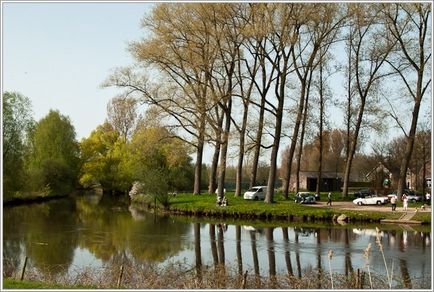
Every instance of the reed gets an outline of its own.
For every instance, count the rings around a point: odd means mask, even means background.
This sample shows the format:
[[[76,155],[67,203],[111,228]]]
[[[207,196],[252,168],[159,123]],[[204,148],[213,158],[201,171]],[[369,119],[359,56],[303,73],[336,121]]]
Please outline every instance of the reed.
[[[365,265],[367,268],[370,285],[370,288],[373,289],[372,274],[371,276],[370,265],[370,254],[372,246],[370,242],[364,252],[365,264]]]
[[[364,277],[357,277],[356,273],[349,275],[334,273],[329,265],[330,275],[322,273],[320,269],[310,267],[303,270],[301,276],[289,274],[267,275],[256,274],[254,270],[248,269],[241,271],[235,266],[231,267],[222,265],[197,267],[188,265],[184,262],[174,262],[165,267],[150,263],[133,264],[131,261],[124,263],[115,263],[99,268],[89,267],[66,274],[58,273],[59,267],[49,267],[37,269],[31,266],[26,269],[26,281],[19,281],[19,270],[13,278],[4,278],[3,288],[8,289],[57,288],[61,287],[65,289],[79,289],[85,287],[93,289],[217,289],[330,289],[330,280],[332,284],[331,289],[342,289],[367,288],[386,289],[390,287],[390,282],[386,282],[383,276],[372,274],[368,266],[369,283],[365,283]],[[431,279],[412,280],[412,289],[424,289],[431,288]],[[403,279],[396,278],[394,289],[406,288]],[[329,263],[333,258],[333,251],[329,251]],[[364,251],[369,256],[371,245]],[[122,265],[122,281],[120,281],[120,265]]]
[[[333,280],[333,276],[331,264],[331,260],[333,256],[333,250],[329,250],[328,254],[329,270],[330,274],[331,288],[334,289]]]
[[[380,232],[378,227],[376,227],[376,243],[379,248],[380,252],[382,256],[384,265],[386,270],[387,280],[389,285],[389,289],[392,289],[392,278],[389,274],[389,271],[385,256],[384,251],[383,245],[381,241],[381,239]],[[392,271],[393,273],[393,268]]]

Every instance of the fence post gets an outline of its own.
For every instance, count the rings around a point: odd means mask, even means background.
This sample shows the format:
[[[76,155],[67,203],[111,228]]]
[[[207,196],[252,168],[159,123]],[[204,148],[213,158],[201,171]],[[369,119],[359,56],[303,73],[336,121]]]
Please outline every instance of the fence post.
[[[123,272],[123,265],[121,265],[120,270],[120,272],[117,283],[117,288],[120,288],[122,280]]]
[[[28,260],[28,258],[26,255],[22,271],[20,280],[22,281],[24,278],[25,271]]]
[[[361,270],[357,269],[357,272],[355,276],[355,281],[356,281],[355,285],[355,289],[358,289],[359,287],[359,283],[360,271]]]
[[[246,282],[247,278],[248,270],[246,270],[243,276],[242,287],[242,289],[245,289],[246,287]]]

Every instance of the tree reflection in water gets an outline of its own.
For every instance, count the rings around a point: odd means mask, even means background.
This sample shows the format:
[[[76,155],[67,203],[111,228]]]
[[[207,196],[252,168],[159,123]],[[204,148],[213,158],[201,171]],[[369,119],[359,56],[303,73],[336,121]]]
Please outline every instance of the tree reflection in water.
[[[269,277],[271,285],[271,288],[275,288],[276,277],[276,263],[274,247],[274,241],[273,232],[274,228],[269,227],[265,227],[264,230],[265,235],[267,243],[267,250],[269,266]]]
[[[254,266],[255,280],[257,286],[259,286],[260,280],[260,273],[259,264],[258,253],[256,243],[256,230],[254,229],[249,231],[250,237],[251,246],[253,262]]]
[[[321,289],[321,281],[323,273],[322,268],[321,256],[322,252],[321,243],[321,233],[319,228],[315,230],[315,231],[317,242],[317,249],[316,247],[317,253],[317,268],[318,272],[317,281],[317,289]]]
[[[72,269],[85,269],[90,261],[95,266],[113,266],[118,274],[120,264],[131,268],[154,264],[163,265],[178,261],[190,267],[199,281],[204,277],[203,269],[211,266],[218,275],[235,275],[240,278],[247,270],[249,278],[254,277],[249,283],[255,287],[262,287],[267,280],[284,275],[290,278],[294,276],[301,280],[308,271],[315,271],[311,278],[312,288],[327,288],[327,274],[323,272],[325,256],[330,248],[335,251],[332,263],[333,272],[342,275],[349,281],[357,268],[364,272],[363,251],[370,242],[375,247],[375,226],[367,229],[340,226],[336,228],[331,226],[307,228],[300,224],[296,227],[286,226],[276,226],[270,227],[199,223],[193,218],[162,216],[139,210],[111,199],[97,200],[79,197],[72,203],[68,200],[37,205],[8,208],[4,209],[3,265],[5,273],[10,275],[17,271],[22,264],[25,256],[30,258],[29,264],[42,270],[50,266],[51,273],[67,273]],[[430,279],[431,255],[430,231],[427,227],[421,231],[394,229],[390,226],[381,232],[387,263],[394,261],[394,282],[398,287],[413,288],[420,287],[418,279]],[[370,265],[381,278],[384,269],[384,264],[378,250],[374,248]],[[222,280],[218,287],[226,287]],[[273,287],[274,283],[270,281],[267,287]],[[277,227],[281,228],[281,232],[274,232]],[[201,232],[202,228],[210,231]]]
[[[286,227],[282,227],[282,233],[284,244],[284,253],[285,261],[288,273],[289,276],[293,276],[293,272],[290,255],[290,245],[288,233],[288,228]]]
[[[243,275],[243,265],[242,261],[241,244],[241,227],[240,225],[236,225],[235,227],[236,233],[236,249],[238,268],[238,273],[239,275]]]
[[[195,255],[196,263],[195,268],[196,266],[196,271],[198,279],[200,280],[202,279],[201,275],[202,267],[202,258],[201,251],[200,232],[200,223],[194,223],[194,237]]]
[[[217,269],[219,261],[218,257],[216,240],[215,231],[215,225],[213,224],[209,224],[209,231],[210,239],[211,251],[213,259],[214,265]]]

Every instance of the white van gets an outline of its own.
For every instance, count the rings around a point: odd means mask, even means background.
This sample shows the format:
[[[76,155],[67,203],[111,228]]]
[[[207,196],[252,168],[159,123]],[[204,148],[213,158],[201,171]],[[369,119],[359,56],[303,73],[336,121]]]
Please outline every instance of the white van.
[[[247,200],[254,200],[265,199],[265,197],[267,190],[267,186],[254,186],[244,193],[244,199]]]

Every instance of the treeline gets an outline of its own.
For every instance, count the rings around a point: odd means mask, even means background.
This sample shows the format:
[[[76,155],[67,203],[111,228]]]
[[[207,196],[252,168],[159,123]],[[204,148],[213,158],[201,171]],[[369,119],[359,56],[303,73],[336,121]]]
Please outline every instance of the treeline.
[[[54,110],[37,122],[33,120],[30,100],[21,94],[6,92],[3,96],[3,191],[4,199],[21,196],[29,193],[63,195],[79,188],[100,188],[107,194],[126,194],[131,191],[135,182],[140,182],[137,192],[151,195],[165,204],[168,192],[191,191],[194,183],[194,166],[190,154],[192,153],[190,145],[172,134],[168,128],[162,126],[151,109],[144,117],[138,114],[138,103],[132,99],[114,98],[109,102],[107,109],[108,114],[105,123],[97,127],[87,138],[77,141],[74,127],[69,118]],[[363,177],[381,162],[389,169],[394,177],[399,174],[399,162],[404,154],[405,137],[399,137],[388,143],[374,145],[374,153],[370,155],[359,153],[354,157],[353,177]],[[336,130],[323,132],[323,171],[332,172],[342,169],[344,165],[344,131]],[[416,184],[419,190],[424,189],[424,180],[431,155],[431,130],[417,132],[410,170],[416,174]],[[304,145],[300,169],[316,169],[319,163],[318,138]],[[236,186],[238,166],[229,165],[226,169],[225,187],[231,190]],[[264,162],[260,162],[256,170],[258,184],[265,184],[271,167]],[[202,164],[201,190],[211,186],[211,165]],[[247,159],[242,173],[242,177],[250,177],[252,162]],[[281,175],[285,173],[285,162],[289,149],[283,152],[282,163],[278,171]],[[242,185],[243,190],[247,188],[249,181],[245,180]]]
[[[242,182],[248,178],[250,186],[264,182],[258,176],[259,164],[265,165],[268,190],[265,202],[272,203],[277,179],[282,178],[283,193],[287,199],[290,188],[291,174],[299,174],[301,170],[317,171],[319,183],[322,173],[331,168],[327,161],[334,162],[334,170],[343,173],[343,196],[348,195],[348,184],[359,157],[375,156],[394,172],[399,194],[405,186],[408,168],[412,167],[418,130],[424,137],[431,135],[429,122],[419,120],[423,97],[430,94],[431,74],[431,6],[427,3],[199,3],[158,3],[142,22],[146,34],[143,39],[130,44],[129,48],[136,61],[134,66],[116,69],[102,85],[123,88],[123,96],[114,99],[108,107],[108,123],[100,126],[86,139],[80,143],[81,160],[79,182],[85,185],[99,184],[108,190],[127,190],[133,181],[147,181],[150,187],[172,179],[184,179],[177,171],[185,172],[192,167],[193,175],[185,177],[185,187],[189,178],[194,194],[200,194],[207,177],[208,191],[223,196],[230,160],[235,160],[235,195],[241,195]],[[393,126],[402,129],[402,137],[389,143],[398,143],[391,155],[383,151],[390,141],[380,144],[371,138],[372,130],[384,137]],[[203,166],[204,148],[211,145],[213,158],[205,173]],[[424,146],[423,162],[418,162],[416,173],[430,161],[430,144]],[[147,105],[145,117],[137,116],[137,104]],[[362,154],[367,144],[375,151],[371,154]],[[339,137],[326,141],[331,133],[339,133]],[[175,182],[167,182],[167,189],[175,188]],[[194,151],[194,164],[187,158]],[[336,122],[331,115],[343,117]],[[288,148],[282,149],[287,142]]]
[[[195,171],[194,194],[200,194],[204,146],[212,145],[214,152],[210,169],[209,193],[216,191],[222,197],[229,155],[236,157],[237,162],[235,195],[240,196],[246,157],[251,158],[249,178],[251,186],[256,184],[259,158],[267,156],[268,173],[266,203],[272,202],[278,176],[278,161],[283,142],[288,140],[289,146],[282,173],[284,197],[288,197],[291,173],[299,173],[305,143],[313,139],[318,140],[318,183],[321,179],[324,150],[324,130],[330,129],[331,115],[339,110],[343,117],[339,127],[344,135],[343,164],[340,170],[343,174],[343,196],[348,195],[348,187],[355,157],[361,145],[369,141],[370,131],[374,130],[383,135],[392,127],[399,127],[403,132],[403,149],[397,179],[398,194],[405,188],[407,171],[411,162],[423,97],[429,94],[431,79],[431,49],[431,6],[426,3],[253,3],[208,4],[200,3],[160,3],[143,20],[144,38],[130,44],[129,48],[136,61],[134,66],[116,69],[103,85],[125,89],[125,95],[139,100],[155,110],[166,126],[195,149]]]
[[[32,117],[30,100],[21,94],[6,92],[3,96],[3,187],[4,199],[35,193],[44,194],[64,195],[78,188],[101,188],[106,194],[128,193],[135,181],[140,181],[145,193],[154,195],[163,194],[175,190],[189,190],[193,182],[193,168],[187,144],[171,135],[169,131],[155,122],[146,124],[136,118],[136,103],[131,103],[126,107],[126,103],[113,99],[109,105],[109,114],[105,123],[99,126],[87,137],[78,142],[74,127],[69,118],[56,111],[52,110],[39,121],[35,122]],[[135,124],[126,125],[125,108],[130,111],[132,120]],[[119,123],[119,116],[122,116],[123,122]]]

